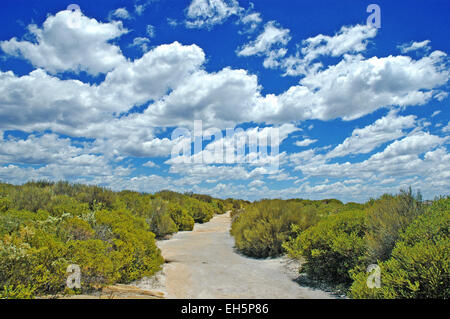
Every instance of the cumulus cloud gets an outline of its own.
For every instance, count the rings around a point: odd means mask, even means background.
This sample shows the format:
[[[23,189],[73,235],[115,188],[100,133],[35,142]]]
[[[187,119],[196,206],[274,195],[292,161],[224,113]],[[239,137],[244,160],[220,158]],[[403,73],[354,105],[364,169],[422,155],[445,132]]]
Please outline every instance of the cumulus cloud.
[[[31,135],[27,139],[9,138],[5,140],[0,140],[0,163],[34,164],[64,163],[69,158],[79,157],[84,152],[84,148],[72,146],[70,138],[58,138],[58,136],[54,134],[46,134],[41,136]]]
[[[274,67],[278,65],[278,59],[284,56],[287,51],[285,47],[291,39],[290,30],[282,28],[275,21],[271,21],[266,23],[262,32],[257,38],[241,47],[237,52],[238,56],[244,56],[261,55],[266,56],[265,63],[264,61],[266,67]]]
[[[411,128],[415,126],[415,116],[411,115],[407,116],[397,116],[395,112],[390,112],[388,115],[377,120],[372,124],[360,129],[355,129],[350,137],[346,138],[342,143],[337,146],[327,154],[327,158],[341,157],[351,154],[369,153],[370,152],[384,143],[400,138],[405,135],[404,129]]]
[[[366,50],[369,40],[370,39],[375,37],[377,33],[377,28],[374,28],[368,25],[356,25],[354,26],[343,26],[335,35],[331,36],[320,34],[302,41],[301,50],[295,56],[290,56],[283,62],[283,66],[286,70],[286,75],[297,75],[309,73],[310,64],[321,56],[329,56],[336,57],[341,56],[347,53],[358,53]],[[323,65],[319,62],[313,66],[314,70]]]
[[[125,61],[120,49],[117,45],[111,44],[110,41],[119,37],[128,31],[122,27],[122,22],[114,21],[105,24],[94,19],[86,17],[79,10],[73,11],[66,10],[58,12],[55,16],[49,15],[40,29],[36,24],[28,26],[29,33],[34,37],[36,42],[21,41],[16,38],[0,42],[0,47],[5,53],[16,56],[20,55],[31,62],[36,67],[43,68],[51,73],[70,71],[78,72],[85,71],[94,75],[110,71]]]
[[[186,25],[189,28],[210,28],[215,25],[221,24],[228,18],[233,15],[238,15],[242,9],[236,0],[192,0],[192,1],[187,9],[186,16],[187,16]]]
[[[229,68],[225,68],[217,72],[211,73],[201,70],[196,71],[184,79],[176,77],[182,81],[175,89],[162,99],[154,103],[151,108],[147,109],[145,114],[151,122],[158,126],[168,126],[175,125],[192,127],[194,120],[202,120],[205,127],[215,127],[222,128],[233,127],[238,123],[247,121],[253,117],[252,112],[252,108],[256,102],[256,97],[259,96],[259,84],[256,76],[248,74],[247,70],[234,70]]]
[[[325,176],[329,178],[335,177],[346,178],[363,178],[368,181],[373,180],[380,180],[385,177],[402,176],[402,177],[414,175],[427,177],[437,170],[433,165],[443,167],[444,160],[450,156],[445,150],[445,148],[437,148],[448,141],[444,138],[421,131],[412,134],[390,144],[383,150],[370,156],[367,160],[355,163],[346,162],[342,163],[328,163],[326,155],[318,154],[313,150],[290,155],[290,159],[296,166],[296,170],[300,171],[304,174],[310,176]],[[441,159],[437,158],[437,153],[445,153]],[[419,156],[423,154],[423,159]]]
[[[239,22],[245,26],[246,26],[246,29],[240,33],[251,33],[255,31],[258,28],[262,21],[261,14],[258,12],[248,12],[248,13],[241,15]]]
[[[373,57],[365,60],[362,56],[346,56],[338,64],[330,66],[322,71],[307,74],[304,78],[300,80],[300,85],[290,87],[287,91],[277,96],[267,95],[258,106],[258,112],[261,116],[260,120],[284,121],[313,119],[328,120],[336,118],[341,118],[345,120],[352,120],[371,113],[379,108],[393,106],[421,105],[436,97],[434,89],[447,83],[449,76],[449,71],[442,67],[446,54],[440,51],[434,51],[433,53],[418,60],[405,56]]]
[[[347,179],[360,180],[350,187],[348,183],[341,182],[331,183],[326,181],[311,185],[309,181],[304,182],[297,190],[285,190],[290,193],[308,193],[312,191],[319,191],[322,197],[326,194],[330,194],[351,200],[366,200],[368,191],[371,195],[380,195],[386,192],[397,192],[399,188],[411,186],[424,192],[425,196],[432,197],[436,194],[447,192],[446,187],[450,181],[450,165],[448,161],[450,156],[443,144],[449,143],[447,139],[421,131],[419,131],[390,144],[383,150],[374,154],[364,161],[353,163],[348,162],[340,163],[330,163],[324,154],[317,154],[315,150],[310,150],[290,155],[290,160],[295,166],[297,171],[308,177],[347,180]],[[388,188],[387,184],[392,184]]]

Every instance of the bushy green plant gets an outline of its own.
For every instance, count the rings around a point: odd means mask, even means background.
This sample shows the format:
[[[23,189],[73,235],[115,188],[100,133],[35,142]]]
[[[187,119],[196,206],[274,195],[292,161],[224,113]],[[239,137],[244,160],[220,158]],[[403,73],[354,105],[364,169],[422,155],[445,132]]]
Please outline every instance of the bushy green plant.
[[[163,261],[160,251],[155,242],[155,236],[150,230],[148,223],[142,217],[133,216],[129,211],[113,211],[103,210],[96,213],[96,220],[98,225],[102,225],[110,227],[113,235],[112,244],[112,249],[109,253],[114,263],[114,268],[120,275],[119,282],[127,282],[151,275],[158,271]]]
[[[400,237],[393,250],[390,258],[386,261],[379,263],[381,271],[381,288],[369,288],[366,283],[369,274],[362,269],[355,269],[352,274],[354,281],[350,291],[350,297],[356,298],[450,298],[450,240],[449,236],[450,228],[450,198],[435,201],[428,211],[414,220]]]
[[[418,216],[423,213],[423,207],[420,194],[413,196],[411,188],[406,191],[402,190],[399,194],[394,196],[386,194],[379,199],[375,201],[368,211],[366,219],[367,229],[366,235],[367,247],[367,262],[370,263],[387,260],[390,256],[392,250],[402,231]]]
[[[313,279],[330,283],[337,285],[349,285],[351,282],[349,271],[359,263],[364,255],[365,251],[365,247],[364,234],[366,230],[365,223],[365,213],[362,211],[348,211],[329,216],[291,240],[284,245],[289,255],[294,258],[304,258],[305,262],[302,266],[301,271],[304,272]]]
[[[178,231],[189,231],[193,229],[194,227],[194,220],[192,216],[180,205],[176,203],[170,203],[168,206],[168,211],[171,218],[173,220],[177,227]]]
[[[259,257],[272,257],[280,255],[283,251],[282,245],[293,233],[307,228],[317,222],[318,218],[316,209],[313,207],[304,207],[294,202],[286,202],[278,200],[266,200],[248,206],[238,214],[233,214],[233,221],[231,230],[231,234],[234,236],[236,248],[248,256]],[[292,225],[298,225],[294,232],[291,225]]]

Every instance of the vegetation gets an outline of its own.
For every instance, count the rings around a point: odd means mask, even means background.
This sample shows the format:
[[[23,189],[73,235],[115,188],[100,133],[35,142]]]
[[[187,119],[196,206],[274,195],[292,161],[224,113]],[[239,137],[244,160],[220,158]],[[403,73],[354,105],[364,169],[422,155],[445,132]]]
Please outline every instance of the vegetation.
[[[323,281],[335,285],[352,283],[348,272],[353,268],[360,263],[365,251],[364,233],[366,229],[364,222],[364,211],[349,211],[331,215],[312,227],[299,234],[296,238],[292,238],[284,246],[291,257],[303,257],[306,261],[302,267],[302,271],[307,273],[313,279]]]
[[[153,274],[160,269],[163,259],[154,239],[182,230],[192,230],[194,222],[206,222],[216,213],[222,213],[234,204],[203,195],[183,194],[165,191],[154,195],[128,191],[116,192],[100,187],[62,182],[54,183],[43,181],[37,181],[18,186],[0,183],[0,298],[31,298],[37,295],[64,293],[77,293],[94,289],[106,284],[125,283]],[[78,264],[81,270],[82,289],[78,291],[66,288],[67,268],[71,264]]]
[[[310,278],[347,292],[351,298],[449,298],[450,280],[449,256],[450,250],[449,228],[450,224],[450,197],[435,200],[429,208],[424,205],[420,193],[414,195],[411,189],[401,191],[396,195],[386,194],[377,199],[372,199],[364,204],[348,203],[344,204],[336,200],[310,201],[304,200],[265,200],[253,203],[245,203],[235,213],[231,232],[235,239],[236,248],[245,254],[254,257],[271,257],[286,253],[291,257],[301,260],[302,264],[300,271]],[[368,288],[367,281],[372,272],[367,272],[368,265],[378,265],[381,272],[381,288]]]
[[[344,290],[351,298],[450,298],[450,237],[450,197],[438,198],[429,205],[425,205],[419,193],[414,195],[410,188],[395,195],[385,194],[364,204],[350,203],[344,204],[336,199],[314,200],[293,199],[289,200],[262,200],[254,202],[230,199],[223,200],[204,195],[164,191],[154,194],[146,194],[130,191],[114,192],[106,188],[61,182],[37,181],[18,186],[0,183],[0,298],[32,298],[37,295],[86,292],[112,283],[127,283],[145,276],[150,276],[160,269],[163,259],[154,240],[177,232],[192,230],[195,222],[207,222],[216,214],[232,211],[231,233],[234,237],[236,249],[249,256],[263,258],[286,254],[301,261],[301,272],[309,278]],[[72,264],[79,265],[82,275],[82,289],[66,288],[67,267]],[[373,273],[366,270],[376,264],[381,274],[381,287],[371,289],[367,283]]]
[[[235,245],[240,251],[249,256],[256,257],[273,257],[279,255],[283,252],[282,244],[291,236],[298,232],[302,231],[313,225],[322,217],[344,205],[338,201],[315,201],[292,200],[288,201],[276,200],[262,200],[251,204],[244,205],[243,209],[234,212],[234,221],[232,225],[231,233],[235,239]]]
[[[242,208],[233,212],[233,222],[231,232],[235,239],[235,244],[238,250],[249,256],[256,257],[274,257],[284,252],[283,243],[291,237],[300,233],[312,226],[325,217],[347,209],[356,205],[358,207],[363,205],[352,203],[345,205],[340,201],[333,199],[314,201],[308,200],[294,199],[285,201],[281,200],[263,200],[252,203],[243,203]]]
[[[450,240],[449,236],[450,224],[450,198],[443,198],[434,202],[432,206],[425,213],[414,220],[400,236],[393,249],[390,258],[383,262],[379,263],[381,274],[382,286],[378,289],[368,289],[366,282],[369,274],[364,271],[353,271],[354,281],[350,289],[350,296],[356,298],[450,298]]]

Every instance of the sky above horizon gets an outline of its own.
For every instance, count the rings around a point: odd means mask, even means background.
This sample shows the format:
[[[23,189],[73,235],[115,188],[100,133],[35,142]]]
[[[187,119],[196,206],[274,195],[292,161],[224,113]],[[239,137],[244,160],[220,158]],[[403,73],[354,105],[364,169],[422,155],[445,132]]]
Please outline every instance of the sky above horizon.
[[[127,189],[149,192],[167,189],[254,200],[262,198],[332,198],[360,202],[410,186],[428,199],[449,194],[450,185],[449,58],[450,1],[341,1],[143,0],[120,1],[4,0],[0,6],[0,181],[17,184],[39,179],[58,180],[102,185],[117,190]],[[195,156],[208,157],[219,141],[230,147],[225,131],[239,127],[242,137],[249,139],[276,129],[279,135],[278,153],[271,153],[279,165],[275,169],[267,170],[261,148],[253,150],[262,160],[228,163],[215,159],[200,163],[193,160]],[[174,147],[185,140],[171,138],[177,128],[192,129],[196,120],[202,120],[203,130],[217,128],[225,136],[204,141],[202,149],[190,157],[190,164],[171,157]],[[379,29],[367,24],[367,6],[372,3],[378,4],[381,14]]]

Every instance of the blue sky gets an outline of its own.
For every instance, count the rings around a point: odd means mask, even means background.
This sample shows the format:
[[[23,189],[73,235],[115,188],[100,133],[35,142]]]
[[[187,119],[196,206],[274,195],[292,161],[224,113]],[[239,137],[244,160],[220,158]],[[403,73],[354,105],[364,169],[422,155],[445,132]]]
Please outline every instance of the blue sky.
[[[419,190],[428,198],[448,193],[450,177],[448,90],[449,82],[448,1],[245,1],[231,0],[73,1],[6,1],[1,2],[0,57],[0,180],[19,184],[32,179],[66,180],[150,192],[167,189],[205,193],[224,198],[336,198],[346,201],[362,201],[409,186]],[[226,163],[214,157],[211,161],[196,162],[195,157],[208,158],[216,145],[231,145],[225,134],[227,128],[241,128],[237,136],[262,138],[264,132],[279,132],[278,154],[271,147],[267,158],[259,148],[252,154],[261,160]],[[222,139],[216,136],[212,142],[204,141],[202,150],[181,160],[171,156],[176,145],[190,145],[193,151],[192,140],[171,138],[177,128],[193,129],[195,120],[201,120],[204,130],[216,128],[224,135]],[[381,11],[380,29],[367,24],[367,5],[376,3]],[[265,160],[276,158],[277,168],[268,170]]]

